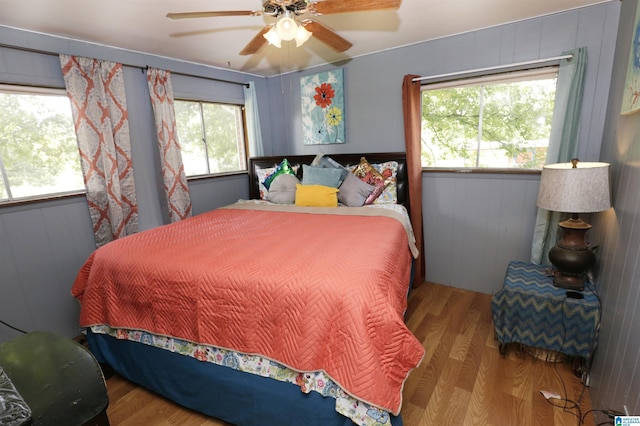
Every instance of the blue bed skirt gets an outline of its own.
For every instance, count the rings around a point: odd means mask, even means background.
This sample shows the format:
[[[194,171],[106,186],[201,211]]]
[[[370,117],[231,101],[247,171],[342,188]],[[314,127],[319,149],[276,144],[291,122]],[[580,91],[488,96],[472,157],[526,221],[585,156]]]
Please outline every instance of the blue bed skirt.
[[[335,399],[312,392],[305,394],[296,385],[231,369],[223,366],[199,361],[194,358],[136,342],[116,339],[108,335],[96,334],[87,329],[87,340],[91,351],[99,362],[111,366],[118,374],[183,406],[239,426],[289,425],[322,426],[352,426],[354,422],[335,411]],[[392,426],[403,426],[401,416],[392,416]]]

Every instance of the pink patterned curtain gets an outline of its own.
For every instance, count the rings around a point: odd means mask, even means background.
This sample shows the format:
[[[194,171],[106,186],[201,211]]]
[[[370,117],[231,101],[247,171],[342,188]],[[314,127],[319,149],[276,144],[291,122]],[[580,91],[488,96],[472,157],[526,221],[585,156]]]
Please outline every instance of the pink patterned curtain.
[[[138,213],[132,164],[128,120],[122,65],[94,59],[64,55],[60,55],[61,66],[68,95],[70,97],[82,168],[87,194],[87,198],[97,246],[100,247],[108,242],[138,232]]]
[[[170,222],[176,222],[191,216],[192,208],[186,177],[183,165],[180,145],[178,139],[175,117],[173,91],[170,78],[170,71],[148,68],[147,73],[148,85],[155,118],[158,141],[160,151],[163,180],[168,207]]]

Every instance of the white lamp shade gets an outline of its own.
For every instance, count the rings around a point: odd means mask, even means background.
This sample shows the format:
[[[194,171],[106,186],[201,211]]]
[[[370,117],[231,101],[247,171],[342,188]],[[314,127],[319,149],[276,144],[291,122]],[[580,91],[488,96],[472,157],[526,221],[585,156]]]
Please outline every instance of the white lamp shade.
[[[274,26],[267,32],[262,36],[271,44],[279,48],[281,47],[281,39],[276,30],[275,26]]]
[[[300,25],[297,30],[295,38],[296,42],[296,47],[300,47],[303,44],[311,37],[312,33],[306,29],[303,25]]]
[[[607,210],[611,207],[611,202],[609,176],[609,164],[596,162],[578,162],[577,167],[573,167],[572,163],[562,163],[545,165],[542,170],[537,201],[537,206],[543,209],[566,213],[584,213],[599,212]]]
[[[298,26],[292,16],[290,11],[286,11],[277,22],[276,25],[276,30],[278,34],[281,39],[287,41],[292,40],[295,38],[298,28]]]

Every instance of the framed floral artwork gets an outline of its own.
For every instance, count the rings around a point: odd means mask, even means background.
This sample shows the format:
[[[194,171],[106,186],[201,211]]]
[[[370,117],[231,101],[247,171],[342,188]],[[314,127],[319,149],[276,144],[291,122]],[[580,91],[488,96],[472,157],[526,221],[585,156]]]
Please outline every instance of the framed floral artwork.
[[[301,100],[303,135],[303,144],[307,145],[328,144],[338,144],[345,143],[345,122],[343,87],[343,69],[319,73],[301,78]]]
[[[640,7],[637,7],[635,22],[633,29],[633,36],[630,55],[628,65],[621,109],[621,114],[629,114],[637,111],[640,107]]]

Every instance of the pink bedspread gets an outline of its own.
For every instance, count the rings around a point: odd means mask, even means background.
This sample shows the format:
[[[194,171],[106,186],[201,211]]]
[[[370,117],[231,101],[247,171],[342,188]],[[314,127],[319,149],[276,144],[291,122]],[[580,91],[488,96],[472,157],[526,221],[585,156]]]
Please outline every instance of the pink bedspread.
[[[139,329],[252,354],[260,354],[302,372],[323,370],[354,397],[396,414],[401,410],[403,384],[408,374],[422,359],[425,350],[403,323],[411,263],[405,228],[397,221],[387,217],[342,216],[234,209],[229,208],[208,212],[178,223],[157,228],[111,242],[93,253],[82,268],[73,286],[72,293],[81,303],[80,326],[105,324],[115,328]]]

